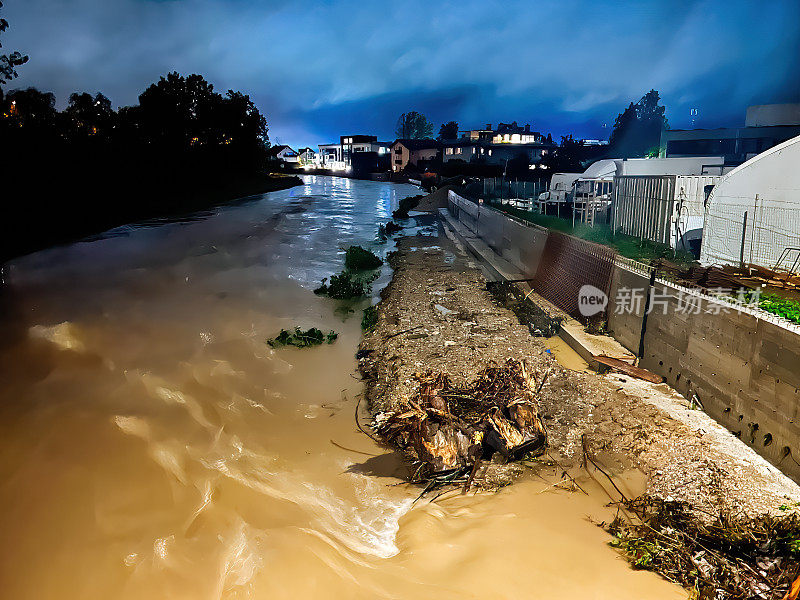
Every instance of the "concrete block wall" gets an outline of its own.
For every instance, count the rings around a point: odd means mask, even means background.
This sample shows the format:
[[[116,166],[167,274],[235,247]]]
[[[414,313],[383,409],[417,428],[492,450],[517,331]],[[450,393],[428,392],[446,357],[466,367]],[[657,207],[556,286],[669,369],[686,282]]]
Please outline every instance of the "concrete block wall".
[[[687,398],[697,397],[706,412],[791,477],[800,482],[800,369],[800,335],[787,327],[761,319],[754,315],[697,295],[700,309],[698,314],[679,310],[680,297],[689,293],[664,281],[655,285],[655,295],[660,300],[648,317],[641,366],[664,377],[667,383]],[[621,314],[612,309],[609,314],[609,329],[614,337],[634,353],[638,351],[644,307],[643,301],[639,311]],[[613,275],[610,300],[613,307],[620,287],[647,290],[649,277],[617,266]]]

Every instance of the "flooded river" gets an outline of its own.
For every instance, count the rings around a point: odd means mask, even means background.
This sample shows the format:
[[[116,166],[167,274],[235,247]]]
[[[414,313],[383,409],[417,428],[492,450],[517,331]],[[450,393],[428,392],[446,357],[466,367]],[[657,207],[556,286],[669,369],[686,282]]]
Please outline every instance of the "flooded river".
[[[1,597],[17,600],[388,598],[685,598],[684,592],[649,573],[632,571],[606,543],[609,537],[586,517],[610,518],[598,486],[591,497],[559,491],[532,477],[498,494],[447,497],[412,504],[420,490],[400,483],[406,472],[396,456],[357,431],[353,416],[362,386],[354,374],[362,305],[348,308],[310,292],[322,278],[341,269],[343,247],[374,242],[377,223],[387,221],[398,199],[417,192],[408,186],[325,177],[304,177],[305,184],[177,222],[124,227],[93,240],[34,254],[6,266],[0,303],[0,581]],[[307,350],[271,350],[264,340],[295,324],[336,330],[341,335],[335,344]]]

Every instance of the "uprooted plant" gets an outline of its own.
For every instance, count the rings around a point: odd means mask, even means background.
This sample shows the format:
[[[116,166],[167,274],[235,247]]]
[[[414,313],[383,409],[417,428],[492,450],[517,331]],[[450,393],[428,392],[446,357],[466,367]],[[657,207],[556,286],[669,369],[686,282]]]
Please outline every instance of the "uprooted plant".
[[[332,330],[326,333],[313,327],[303,331],[300,327],[295,327],[293,332],[282,328],[280,332],[276,337],[268,339],[267,343],[270,347],[275,348],[290,346],[301,348],[305,348],[325,344],[331,344],[338,338],[338,334]]]
[[[373,253],[360,246],[351,246],[346,250],[345,261],[345,269],[339,273],[323,279],[320,286],[313,291],[318,295],[326,295],[332,298],[343,300],[359,298],[370,295],[372,291],[372,282],[379,277],[379,272],[373,272],[382,265],[383,261]]]
[[[468,386],[454,385],[446,373],[416,374],[419,385],[413,398],[405,400],[394,411],[380,413],[375,416],[373,427],[379,435],[405,452],[418,466],[415,480],[429,482],[427,490],[442,484],[466,481],[466,489],[474,478],[482,459],[489,459],[496,451],[508,461],[543,452],[547,441],[546,431],[538,413],[536,397],[545,379],[538,383],[528,372],[523,362],[509,359],[504,365],[488,365]]]

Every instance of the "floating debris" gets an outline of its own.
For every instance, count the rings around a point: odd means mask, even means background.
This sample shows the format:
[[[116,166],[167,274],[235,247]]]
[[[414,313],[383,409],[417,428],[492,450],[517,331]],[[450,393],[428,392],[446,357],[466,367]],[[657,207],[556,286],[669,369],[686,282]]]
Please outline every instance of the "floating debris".
[[[425,197],[424,195],[416,195],[401,199],[399,202],[399,207],[392,214],[393,219],[404,219],[409,217],[409,211],[415,209],[419,204],[421,199]]]
[[[347,269],[330,277],[330,283],[326,283],[329,278],[323,278],[321,286],[315,289],[314,293],[318,295],[326,295],[335,299],[350,299],[362,297],[369,295],[372,291],[372,283],[377,277],[377,273],[366,276],[355,274]]]
[[[383,265],[383,261],[376,255],[372,252],[360,246],[351,246],[346,250],[345,263],[346,269],[353,270],[371,270],[376,269]]]
[[[330,331],[326,333],[316,328],[310,328],[306,330],[302,330],[296,326],[293,333],[285,329],[281,329],[280,333],[274,338],[267,339],[267,343],[270,347],[275,348],[290,346],[301,348],[305,348],[325,344],[333,344],[339,336],[336,332]]]

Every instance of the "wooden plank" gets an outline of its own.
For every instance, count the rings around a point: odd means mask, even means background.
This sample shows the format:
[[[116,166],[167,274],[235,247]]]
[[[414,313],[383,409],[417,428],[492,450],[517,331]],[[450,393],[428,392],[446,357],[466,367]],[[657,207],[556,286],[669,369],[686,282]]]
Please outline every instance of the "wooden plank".
[[[599,363],[609,367],[616,371],[618,371],[633,377],[654,383],[662,383],[664,378],[644,369],[632,365],[620,359],[603,355],[596,355],[592,358]]]

